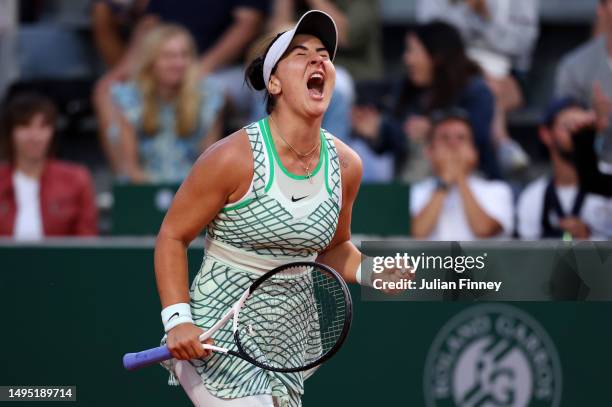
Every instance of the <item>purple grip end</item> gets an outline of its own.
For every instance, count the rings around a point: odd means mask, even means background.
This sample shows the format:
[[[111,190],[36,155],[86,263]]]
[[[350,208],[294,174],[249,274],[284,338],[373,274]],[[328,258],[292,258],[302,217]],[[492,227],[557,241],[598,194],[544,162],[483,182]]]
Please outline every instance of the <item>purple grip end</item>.
[[[172,358],[170,350],[165,346],[161,346],[156,348],[152,348],[141,352],[125,354],[123,358],[123,364],[126,369],[131,371],[167,360]]]

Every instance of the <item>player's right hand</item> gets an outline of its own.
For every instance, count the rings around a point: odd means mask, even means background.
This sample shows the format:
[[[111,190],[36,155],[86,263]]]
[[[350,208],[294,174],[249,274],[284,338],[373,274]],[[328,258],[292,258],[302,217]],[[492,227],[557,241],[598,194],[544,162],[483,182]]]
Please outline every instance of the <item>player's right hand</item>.
[[[168,332],[166,344],[172,355],[175,359],[182,360],[197,359],[207,357],[211,354],[212,351],[208,349],[204,349],[199,339],[204,330],[191,323],[184,323],[176,326]],[[213,345],[213,340],[209,338],[204,343]]]

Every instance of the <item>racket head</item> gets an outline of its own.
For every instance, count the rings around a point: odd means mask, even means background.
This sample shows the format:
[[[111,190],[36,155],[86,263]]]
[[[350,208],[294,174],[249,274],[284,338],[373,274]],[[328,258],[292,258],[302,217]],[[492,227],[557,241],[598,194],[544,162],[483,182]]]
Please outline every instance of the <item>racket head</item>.
[[[250,293],[239,311],[234,338],[240,357],[261,368],[279,372],[297,372],[307,370],[319,365],[332,357],[343,345],[350,330],[352,319],[352,299],[347,285],[339,274],[330,267],[314,262],[294,262],[276,268],[266,273],[253,282],[249,289]]]

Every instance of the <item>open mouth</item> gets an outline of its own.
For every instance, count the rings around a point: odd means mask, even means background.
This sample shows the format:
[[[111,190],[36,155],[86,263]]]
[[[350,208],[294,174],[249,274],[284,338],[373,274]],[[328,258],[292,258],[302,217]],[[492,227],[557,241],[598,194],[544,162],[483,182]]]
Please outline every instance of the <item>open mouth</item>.
[[[323,100],[324,93],[325,77],[321,72],[317,71],[317,72],[312,73],[307,82],[307,86],[309,94],[312,98],[319,100]]]

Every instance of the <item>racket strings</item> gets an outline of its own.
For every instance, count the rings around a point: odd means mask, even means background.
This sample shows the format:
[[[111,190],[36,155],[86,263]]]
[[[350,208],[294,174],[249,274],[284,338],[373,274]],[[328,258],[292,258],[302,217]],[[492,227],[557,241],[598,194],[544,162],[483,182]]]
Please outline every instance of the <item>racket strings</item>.
[[[321,339],[323,348],[328,349],[332,348],[342,333],[345,324],[346,306],[343,296],[343,292],[336,279],[327,274],[319,273],[315,274],[315,282],[314,287],[319,289],[322,292],[317,297],[318,314],[320,319],[321,329]]]
[[[284,271],[278,278],[272,277],[261,284],[246,301],[239,315],[239,338],[245,352],[260,364],[278,369],[295,369],[315,362],[332,349],[342,336],[347,317],[347,309],[344,290],[339,281],[325,270],[313,267],[305,272],[304,268]],[[292,278],[287,277],[293,273]]]
[[[316,353],[318,342],[318,336],[312,335],[313,326],[316,322],[313,318],[312,311],[315,304],[308,300],[312,298],[312,294],[292,293],[286,283],[282,284],[277,282],[260,287],[248,303],[241,311],[240,316],[241,340],[247,353],[261,363],[276,367],[300,365],[301,359],[300,355],[310,348],[310,353]]]

